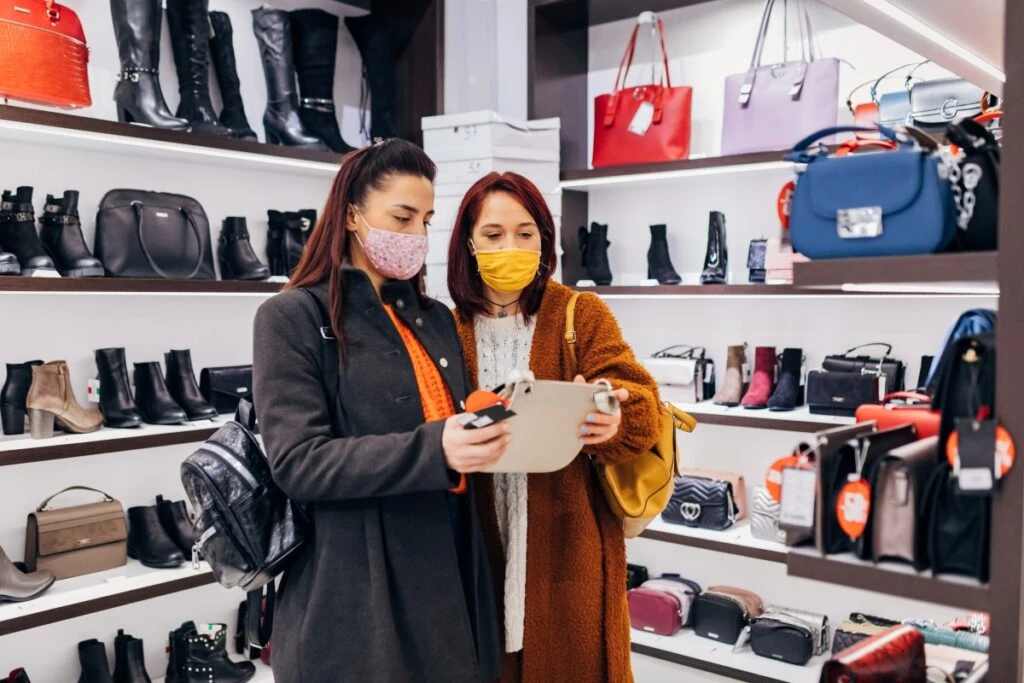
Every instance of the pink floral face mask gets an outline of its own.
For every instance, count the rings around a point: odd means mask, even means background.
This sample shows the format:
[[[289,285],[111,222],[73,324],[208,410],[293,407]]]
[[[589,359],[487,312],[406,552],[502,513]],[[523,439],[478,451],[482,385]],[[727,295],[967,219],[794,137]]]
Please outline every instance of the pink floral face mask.
[[[362,240],[357,233],[354,233],[374,270],[382,276],[397,280],[408,280],[414,277],[423,267],[428,250],[429,243],[426,235],[418,235],[391,231],[374,228],[368,224],[360,212],[355,210],[368,229],[367,240]]]

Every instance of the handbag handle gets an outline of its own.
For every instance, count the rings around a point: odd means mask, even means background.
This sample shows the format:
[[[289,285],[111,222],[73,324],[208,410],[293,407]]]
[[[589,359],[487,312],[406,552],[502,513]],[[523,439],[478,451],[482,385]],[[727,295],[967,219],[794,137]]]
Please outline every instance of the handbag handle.
[[[787,162],[806,163],[816,156],[809,151],[812,145],[820,139],[833,136],[840,133],[879,133],[885,138],[900,146],[913,147],[913,141],[908,139],[901,139],[894,129],[879,125],[875,127],[859,126],[835,126],[822,129],[811,134],[796,143],[792,149],[784,158]]]
[[[625,51],[620,63],[613,91],[607,102],[603,121],[603,125],[607,128],[613,125],[621,92],[625,88],[629,70],[633,62],[640,26],[639,21],[634,27]],[[661,77],[658,82],[650,84],[659,87],[653,103],[654,110],[651,122],[652,126],[661,123],[663,111],[663,94],[665,89],[672,87],[670,78],[664,28],[662,20],[655,15],[655,19],[652,25],[656,25],[661,47],[663,69]]]
[[[700,353],[700,358],[703,359],[705,355],[706,351],[705,347],[686,345],[674,345],[660,350],[651,355],[654,358],[668,357],[683,358],[693,358],[699,348]],[[684,349],[688,351],[681,355],[669,354],[667,353],[674,349]]]
[[[138,201],[132,201],[132,205],[135,210],[137,219],[137,232],[141,249],[146,259],[153,270],[164,279],[176,279],[158,266],[152,256],[146,244],[144,236],[144,223],[143,204]],[[195,266],[185,279],[191,279],[198,273],[202,266],[203,255],[202,248],[202,237],[198,226],[188,211],[180,205],[178,208],[190,226],[196,239],[197,249],[197,258]]]
[[[245,399],[240,399],[235,414],[234,420],[245,427],[251,432],[255,426],[256,422],[256,417],[254,407],[251,402]]]
[[[884,342],[875,342],[871,343],[867,343],[855,346],[845,351],[843,355],[847,356],[854,351],[867,347],[878,346],[882,346],[886,347],[886,352],[883,357],[883,359],[890,356],[892,349],[892,345]]]
[[[916,62],[902,65],[883,74],[875,80],[870,90],[871,101],[878,102],[877,90],[882,81],[905,69],[912,69],[908,75],[905,84],[905,88],[909,86],[909,81],[912,77],[913,71],[921,64]]]
[[[100,494],[104,497],[104,502],[113,502],[115,499],[108,494],[98,489],[86,486],[75,485],[63,489],[45,499],[39,506],[36,511],[41,512],[48,511],[50,502],[55,498],[67,492],[75,490],[81,490],[94,492]]]
[[[882,403],[885,404],[892,400],[901,399],[909,401],[913,400],[922,403],[931,404],[932,398],[926,394],[918,392],[906,391],[900,391],[887,394],[883,397]]]

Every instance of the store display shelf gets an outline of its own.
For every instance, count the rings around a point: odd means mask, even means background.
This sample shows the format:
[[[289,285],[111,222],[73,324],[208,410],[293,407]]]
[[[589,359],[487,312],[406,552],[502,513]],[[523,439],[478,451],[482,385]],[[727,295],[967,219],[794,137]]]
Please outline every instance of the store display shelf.
[[[179,295],[202,296],[269,296],[279,291],[282,286],[281,282],[221,280],[182,280],[102,277],[103,278],[65,278],[9,276],[0,278],[0,293],[43,293],[120,295]]]
[[[264,144],[258,142],[146,127],[44,110],[31,109],[8,105],[0,105],[0,141],[55,146],[65,149],[144,156],[148,161],[157,159],[195,163],[214,163],[241,169],[296,172],[328,178],[337,172],[339,156],[333,153],[304,150],[286,146]]]
[[[831,289],[846,292],[875,293],[911,293],[998,295],[998,252],[969,252],[945,254],[820,260],[794,264],[794,281],[797,287]]]
[[[633,652],[723,676],[733,680],[755,683],[817,683],[821,667],[827,658],[823,656],[815,657],[806,665],[802,667],[758,656],[747,647],[738,652],[733,652],[733,646],[703,638],[687,629],[673,636],[663,636],[636,630],[631,630]]]
[[[632,0],[529,0],[529,6],[545,11],[553,11],[557,13],[567,15],[563,21],[570,20],[572,28],[582,28],[636,17],[637,9]],[[661,12],[692,5],[701,4],[712,0],[647,0],[644,7],[652,11]],[[586,6],[587,12],[571,12],[581,5]]]
[[[189,565],[175,569],[151,569],[134,560],[129,560],[125,566],[105,571],[58,581],[41,597],[25,602],[0,604],[0,636],[118,607],[214,583],[215,579],[208,565],[201,563],[198,570]]]
[[[792,168],[792,163],[781,160],[786,150],[722,156],[713,156],[675,161],[624,166],[562,171],[560,187],[564,190],[589,191],[600,187],[658,183],[686,177],[757,171],[783,170]]]
[[[167,426],[155,425],[144,425],[136,429],[120,429],[102,428],[98,431],[87,434],[66,434],[39,440],[31,439],[28,434],[10,437],[0,437],[0,467],[30,463],[152,448],[174,445],[196,443],[206,440],[221,426],[230,420],[230,416],[224,415],[212,420]]]
[[[738,406],[730,407],[717,405],[708,400],[696,404],[686,403],[675,403],[676,407],[688,413],[698,420],[698,424],[706,424],[798,432],[816,432],[836,426],[854,424],[854,418],[811,414],[806,406],[789,411],[749,410]]]
[[[896,562],[883,562],[876,564],[860,560],[849,553],[823,556],[814,548],[792,548],[788,554],[786,560],[788,575],[794,576],[927,602],[988,612],[991,605],[989,586],[967,577],[953,576],[934,576],[929,572],[917,572],[909,565]]]
[[[750,558],[780,563],[785,563],[788,549],[784,544],[753,538],[749,524],[745,522],[725,531],[713,531],[670,524],[664,521],[659,517],[654,520],[641,535],[641,538],[730,554]]]

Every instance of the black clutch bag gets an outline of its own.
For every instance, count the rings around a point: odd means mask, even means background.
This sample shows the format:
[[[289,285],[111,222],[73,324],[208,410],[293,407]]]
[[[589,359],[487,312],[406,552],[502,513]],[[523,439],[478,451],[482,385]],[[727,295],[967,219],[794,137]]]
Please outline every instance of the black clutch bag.
[[[722,530],[730,528],[736,520],[739,510],[734,498],[731,482],[695,476],[682,476],[676,480],[673,494],[668,505],[662,514],[663,519],[670,523],[713,530]]]
[[[235,413],[241,399],[252,400],[252,365],[203,368],[200,375],[200,390],[206,400],[215,407],[219,414]]]
[[[906,365],[902,362],[891,357],[892,346],[886,343],[870,343],[851,348],[841,355],[830,355],[825,358],[822,364],[822,369],[831,372],[838,372],[869,375],[882,375],[885,379],[881,392],[882,397],[886,394],[904,390]],[[883,357],[878,358],[865,355],[851,356],[853,352],[869,346],[883,346],[887,348]]]
[[[884,395],[881,391],[881,379],[878,375],[862,374],[854,372],[833,372],[825,370],[813,370],[808,372],[806,386],[806,402],[811,413],[836,416],[854,417],[858,406],[868,403],[880,403]]]
[[[746,626],[761,613],[760,599],[747,591],[736,594],[725,592],[733,590],[723,587],[713,587],[721,590],[709,589],[696,597],[691,607],[691,615],[694,631],[698,636],[729,644],[735,644]]]

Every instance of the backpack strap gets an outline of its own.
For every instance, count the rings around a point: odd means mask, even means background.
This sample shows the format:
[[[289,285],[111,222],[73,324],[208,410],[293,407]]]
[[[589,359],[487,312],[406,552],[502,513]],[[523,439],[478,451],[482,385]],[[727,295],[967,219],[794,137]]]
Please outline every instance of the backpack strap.
[[[569,354],[573,371],[573,380],[578,373],[579,368],[578,359],[575,346],[577,339],[575,328],[576,305],[581,293],[577,291],[571,295],[566,311],[566,319],[564,336]]]
[[[337,341],[333,333],[333,329],[330,323],[330,316],[322,301],[309,288],[300,288],[312,301],[317,311],[320,324],[318,328],[319,334],[323,341],[322,348],[322,382],[331,408],[332,422],[337,411],[337,387],[339,374]]]
[[[264,588],[248,591],[246,595],[246,637],[250,646],[259,649],[264,649],[269,645],[273,628],[273,618],[276,593],[275,580],[271,579],[265,586],[266,595],[264,604]]]

